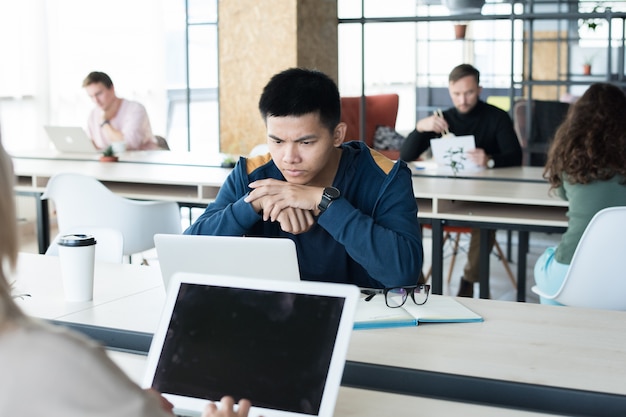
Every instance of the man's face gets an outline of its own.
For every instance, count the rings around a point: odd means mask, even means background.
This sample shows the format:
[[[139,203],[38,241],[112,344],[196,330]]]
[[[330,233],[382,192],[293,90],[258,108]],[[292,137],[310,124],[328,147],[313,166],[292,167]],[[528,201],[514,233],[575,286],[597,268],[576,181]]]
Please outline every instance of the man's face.
[[[85,89],[88,95],[96,105],[105,111],[112,105],[116,97],[114,87],[106,88],[104,84],[99,82],[97,83],[93,83],[86,86]]]
[[[301,116],[267,117],[266,122],[268,146],[274,162],[288,182],[303,185],[320,185],[315,182],[325,177],[326,170],[330,163],[332,153],[336,147],[340,145],[343,140],[343,136],[336,131],[334,135],[321,123],[317,113],[311,113]]]
[[[473,109],[477,103],[482,89],[478,84],[473,76],[466,76],[454,82],[449,82],[449,93],[455,108],[462,114],[467,113]]]

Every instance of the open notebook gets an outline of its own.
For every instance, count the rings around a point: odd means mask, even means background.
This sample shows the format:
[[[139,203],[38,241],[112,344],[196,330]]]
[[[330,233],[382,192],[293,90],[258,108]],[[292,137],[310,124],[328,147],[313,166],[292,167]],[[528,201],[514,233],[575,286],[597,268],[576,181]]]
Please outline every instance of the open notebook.
[[[475,149],[475,137],[472,135],[465,136],[457,136],[445,137],[437,139],[431,139],[430,143],[433,157],[433,159],[437,164],[437,170],[444,172],[448,171],[453,172],[474,172],[483,169],[467,157],[466,152]]]
[[[452,297],[447,296],[431,295],[426,303],[422,305],[417,305],[409,298],[401,308],[390,308],[386,306],[384,295],[380,294],[365,302],[366,296],[362,294],[358,303],[354,326],[355,329],[364,329],[415,326],[422,323],[482,322],[483,318],[466,307]]]
[[[261,278],[280,280],[299,280],[300,276],[295,243],[287,238],[277,238],[185,235],[156,234],[154,239],[165,288],[167,288],[171,277],[177,272],[186,272]]]
[[[199,416],[207,401],[219,401],[223,395],[232,395],[237,402],[242,397],[250,400],[253,406],[249,416],[279,417],[332,416],[343,371],[359,290],[353,285],[302,281],[279,281],[216,275],[177,273],[171,281],[160,323],[154,335],[148,356],[144,387],[153,387],[173,403],[177,414],[185,416]]]

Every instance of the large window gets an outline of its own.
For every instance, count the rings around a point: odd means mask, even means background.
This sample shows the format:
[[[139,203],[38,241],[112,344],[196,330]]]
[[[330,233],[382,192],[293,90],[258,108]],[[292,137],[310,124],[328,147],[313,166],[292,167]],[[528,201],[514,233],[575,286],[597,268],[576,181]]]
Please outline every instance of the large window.
[[[171,149],[216,154],[219,150],[219,137],[217,94],[217,0],[132,0],[111,0],[105,4],[91,0],[32,0],[23,2],[0,2],[0,48],[3,64],[0,68],[0,120],[5,146],[10,150],[42,149],[51,146],[42,127],[47,124],[85,126],[88,114],[93,105],[81,87],[82,80],[91,71],[97,70],[107,72],[114,81],[118,96],[141,102],[147,109],[154,133],[166,137]]]
[[[416,121],[438,107],[447,107],[451,104],[447,91],[447,75],[452,68],[461,63],[471,63],[481,71],[481,83],[484,88],[483,99],[491,98],[505,107],[507,102],[500,97],[508,97],[514,80],[522,81],[522,23],[507,19],[463,21],[463,16],[454,15],[437,0],[405,0],[390,2],[351,0],[339,0],[339,82],[341,94],[345,96],[353,96],[395,92],[401,96],[396,129],[405,134],[413,130]],[[488,14],[511,14],[511,4],[488,4],[483,7]],[[456,39],[454,29],[455,22],[467,25],[465,39]]]

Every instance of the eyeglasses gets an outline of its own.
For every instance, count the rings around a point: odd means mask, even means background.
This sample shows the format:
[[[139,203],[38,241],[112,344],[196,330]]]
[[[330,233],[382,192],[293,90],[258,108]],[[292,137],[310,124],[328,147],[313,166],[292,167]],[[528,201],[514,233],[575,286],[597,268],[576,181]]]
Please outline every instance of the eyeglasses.
[[[386,305],[391,308],[398,308],[405,304],[406,300],[410,297],[416,305],[424,305],[428,299],[430,289],[430,285],[424,284],[419,284],[421,285],[412,286],[388,288],[382,290],[376,289],[362,289],[360,293],[367,295],[364,301],[370,301],[376,294],[384,294]]]

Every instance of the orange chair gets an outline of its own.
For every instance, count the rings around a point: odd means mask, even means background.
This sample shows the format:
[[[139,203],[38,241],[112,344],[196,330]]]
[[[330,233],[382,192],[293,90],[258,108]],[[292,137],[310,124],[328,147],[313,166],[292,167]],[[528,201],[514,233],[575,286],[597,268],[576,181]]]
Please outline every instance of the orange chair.
[[[364,142],[370,147],[374,149],[374,136],[377,126],[388,126],[395,129],[399,103],[399,98],[398,94],[383,94],[375,95],[365,96],[365,133],[363,137]],[[341,121],[347,124],[346,141],[361,139],[360,130],[360,117],[361,97],[341,97]],[[399,150],[376,150],[389,158],[395,160],[399,159]]]

